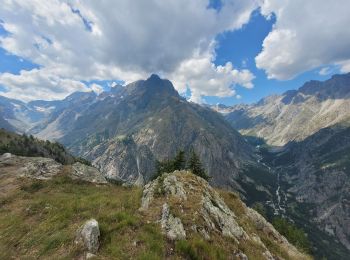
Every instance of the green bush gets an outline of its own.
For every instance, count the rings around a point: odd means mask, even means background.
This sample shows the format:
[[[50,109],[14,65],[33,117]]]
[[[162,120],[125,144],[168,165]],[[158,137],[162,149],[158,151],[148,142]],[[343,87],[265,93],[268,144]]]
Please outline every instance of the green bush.
[[[295,226],[295,225],[284,218],[278,217],[280,218],[275,218],[272,222],[273,226],[284,236],[286,237],[288,241],[296,246],[296,247],[305,252],[309,252],[310,250],[310,243],[306,235],[303,230]]]
[[[177,252],[182,255],[187,259],[195,260],[200,259],[226,259],[225,254],[222,250],[216,247],[201,239],[194,239],[189,241],[187,240],[181,240],[177,242],[176,243],[175,248],[176,252]]]

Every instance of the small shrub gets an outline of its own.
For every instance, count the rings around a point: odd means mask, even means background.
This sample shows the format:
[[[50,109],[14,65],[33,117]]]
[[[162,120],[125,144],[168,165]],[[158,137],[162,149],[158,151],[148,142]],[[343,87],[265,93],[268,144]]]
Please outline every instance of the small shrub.
[[[19,188],[24,191],[29,193],[33,193],[38,191],[43,188],[44,188],[44,186],[43,182],[39,181],[36,181],[28,185],[24,185]]]
[[[182,255],[186,258],[193,260],[202,259],[226,259],[225,253],[220,249],[216,247],[201,239],[195,238],[192,240],[181,240],[177,242],[176,243],[175,248],[178,253]]]
[[[275,228],[284,236],[286,237],[288,241],[296,246],[296,247],[305,252],[309,252],[310,250],[310,243],[306,235],[303,230],[297,227],[293,224],[283,218],[275,218],[272,223]]]

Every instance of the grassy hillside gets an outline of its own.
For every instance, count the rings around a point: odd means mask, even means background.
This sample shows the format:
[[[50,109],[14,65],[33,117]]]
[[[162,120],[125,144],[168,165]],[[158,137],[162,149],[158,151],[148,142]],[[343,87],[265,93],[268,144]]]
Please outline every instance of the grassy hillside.
[[[14,177],[13,172],[3,170],[0,175],[0,186],[4,188],[0,193],[0,259],[38,259],[70,259],[80,257],[82,252],[74,243],[76,231],[87,219],[94,218],[99,222],[101,232],[100,247],[97,259],[163,259],[167,257],[174,259],[229,259],[235,250],[243,250],[248,256],[252,260],[261,247],[251,242],[243,242],[238,245],[224,238],[207,241],[200,237],[190,237],[186,240],[175,242],[168,241],[161,232],[159,224],[146,220],[150,217],[139,211],[142,193],[140,188],[130,188],[110,184],[106,185],[96,185],[80,181],[73,181],[68,176],[71,167],[66,165],[62,172],[51,180],[45,181]],[[229,192],[220,191],[227,205],[236,212],[240,225],[250,232],[258,234],[264,243],[273,254],[289,259],[285,252],[273,238],[256,229],[252,223],[245,217],[244,207],[238,196]]]

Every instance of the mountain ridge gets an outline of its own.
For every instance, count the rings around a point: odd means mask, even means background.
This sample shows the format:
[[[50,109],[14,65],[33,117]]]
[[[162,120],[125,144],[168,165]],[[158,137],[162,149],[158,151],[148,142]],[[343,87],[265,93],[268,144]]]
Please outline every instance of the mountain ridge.
[[[309,81],[297,90],[291,90],[287,91],[281,95],[273,95],[262,99],[256,103],[251,105],[238,105],[231,107],[230,111],[225,113],[225,117],[235,129],[239,130],[244,135],[249,135],[264,138],[268,145],[282,146],[293,140],[300,141],[321,129],[322,128],[350,120],[350,115],[346,112],[350,110],[350,73],[341,75],[334,75],[331,79],[324,81]]]

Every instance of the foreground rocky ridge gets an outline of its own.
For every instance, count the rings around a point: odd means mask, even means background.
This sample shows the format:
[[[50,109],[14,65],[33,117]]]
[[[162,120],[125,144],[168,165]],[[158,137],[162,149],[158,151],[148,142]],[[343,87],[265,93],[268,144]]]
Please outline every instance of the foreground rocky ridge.
[[[224,198],[203,179],[185,171],[175,171],[174,173],[166,174],[159,177],[145,186],[140,209],[141,212],[148,221],[159,222],[165,236],[170,240],[175,240],[190,239],[194,237],[200,237],[205,240],[220,243],[232,249],[232,255],[227,258],[248,259],[310,259],[310,257],[300,252],[281,235],[257,212],[249,208],[232,193],[230,195],[235,204],[226,204]],[[246,249],[246,247],[254,247],[254,252]],[[278,253],[271,244],[279,248]]]
[[[55,259],[64,257],[71,259],[116,259],[120,258],[173,259],[187,259],[191,257],[215,259],[310,259],[310,257],[300,252],[282,236],[259,214],[242,203],[238,196],[232,193],[216,191],[204,180],[186,171],[179,171],[169,174],[165,174],[145,186],[143,192],[139,188],[124,187],[106,183],[100,174],[91,167],[77,163],[70,166],[64,166],[51,159],[37,157],[33,158],[5,154],[0,157],[0,246],[0,259],[19,258],[36,258]]]

